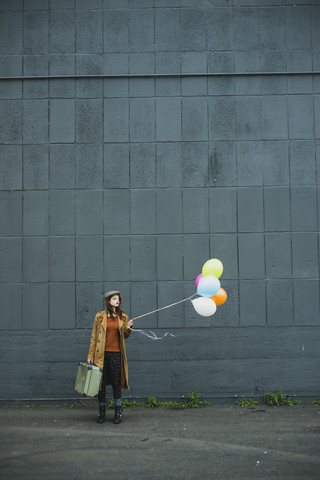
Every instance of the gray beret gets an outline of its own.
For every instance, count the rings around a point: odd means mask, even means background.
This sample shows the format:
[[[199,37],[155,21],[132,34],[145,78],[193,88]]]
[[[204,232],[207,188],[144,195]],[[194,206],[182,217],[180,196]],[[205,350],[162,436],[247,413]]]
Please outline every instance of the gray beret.
[[[106,299],[115,295],[120,295],[120,292],[118,291],[108,291],[108,292],[104,294],[104,299]]]

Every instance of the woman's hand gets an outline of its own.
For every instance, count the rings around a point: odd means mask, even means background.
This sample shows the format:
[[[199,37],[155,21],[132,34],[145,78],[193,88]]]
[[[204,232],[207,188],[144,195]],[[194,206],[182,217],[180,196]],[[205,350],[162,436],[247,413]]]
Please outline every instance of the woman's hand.
[[[133,325],[133,320],[129,320],[127,326],[131,328]]]
[[[87,359],[87,363],[90,365],[93,364],[93,359]]]

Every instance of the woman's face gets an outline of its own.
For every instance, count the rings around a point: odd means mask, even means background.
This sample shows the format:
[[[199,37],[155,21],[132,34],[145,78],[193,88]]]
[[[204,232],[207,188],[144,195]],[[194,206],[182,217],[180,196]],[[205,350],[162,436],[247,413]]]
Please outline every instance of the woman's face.
[[[120,303],[119,295],[114,295],[110,298],[110,302],[111,306],[116,307],[118,307]]]

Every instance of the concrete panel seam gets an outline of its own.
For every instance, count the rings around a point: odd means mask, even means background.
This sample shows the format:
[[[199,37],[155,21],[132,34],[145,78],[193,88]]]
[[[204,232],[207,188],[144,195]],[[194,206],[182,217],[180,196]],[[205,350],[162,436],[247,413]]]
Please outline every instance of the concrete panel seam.
[[[106,74],[84,75],[79,74],[77,75],[39,75],[21,76],[23,75],[16,76],[0,77],[0,81],[23,80],[42,80],[65,79],[88,79],[111,78],[177,78],[200,77],[227,77],[274,76],[283,76],[287,77],[294,76],[311,76],[320,74],[320,70],[315,70],[311,71],[302,71],[281,72],[277,71],[271,72],[212,72],[186,73],[142,73],[138,74],[134,73],[120,74]]]

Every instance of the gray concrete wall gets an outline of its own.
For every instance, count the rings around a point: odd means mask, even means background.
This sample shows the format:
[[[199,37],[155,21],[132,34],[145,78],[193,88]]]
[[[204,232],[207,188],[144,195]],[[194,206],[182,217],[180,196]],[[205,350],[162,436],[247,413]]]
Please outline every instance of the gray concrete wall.
[[[211,319],[198,316],[189,302],[137,321],[135,326],[164,333],[168,330],[177,336],[154,342],[133,333],[127,344],[131,396],[177,397],[195,390],[206,396],[259,395],[271,390],[314,395],[319,394],[320,344],[319,279],[320,89],[320,8],[317,0],[301,2],[251,0],[50,0],[0,0],[0,199],[1,399],[75,397],[73,387],[78,361],[86,359],[94,314],[103,308],[102,293],[112,288],[122,291],[125,311],[132,317],[185,298],[195,292],[194,280],[208,258],[217,257],[225,264],[221,284],[228,291],[228,300]]]

